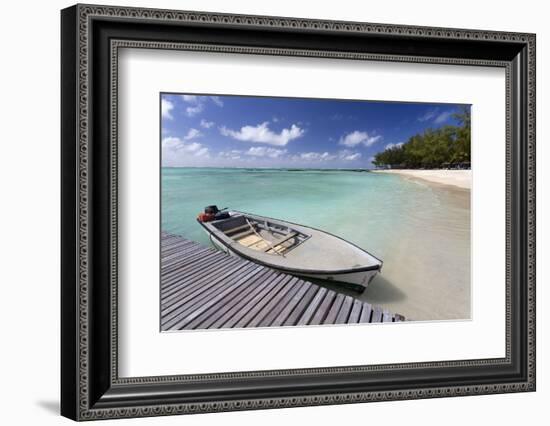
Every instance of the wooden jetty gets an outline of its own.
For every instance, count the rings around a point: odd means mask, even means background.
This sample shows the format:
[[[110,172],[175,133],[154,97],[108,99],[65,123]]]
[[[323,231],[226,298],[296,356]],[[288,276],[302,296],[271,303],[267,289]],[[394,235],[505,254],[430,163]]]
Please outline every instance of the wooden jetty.
[[[161,238],[161,331],[197,329],[268,327],[389,322],[404,321],[403,317],[381,308],[304,280],[224,253],[176,235],[163,232]]]

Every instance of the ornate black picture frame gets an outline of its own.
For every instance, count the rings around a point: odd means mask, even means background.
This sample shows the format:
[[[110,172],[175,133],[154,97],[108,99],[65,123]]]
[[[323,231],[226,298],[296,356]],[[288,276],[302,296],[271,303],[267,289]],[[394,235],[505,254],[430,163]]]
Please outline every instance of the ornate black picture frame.
[[[535,34],[531,34],[346,22],[83,5],[77,5],[61,11],[62,41],[62,152],[62,272],[61,295],[62,339],[61,414],[75,420],[83,420],[240,410],[529,391],[535,391]],[[506,354],[505,358],[367,366],[328,366],[324,368],[176,376],[119,378],[117,362],[117,126],[117,52],[120,47],[175,49],[315,57],[500,67],[506,70],[506,200]]]

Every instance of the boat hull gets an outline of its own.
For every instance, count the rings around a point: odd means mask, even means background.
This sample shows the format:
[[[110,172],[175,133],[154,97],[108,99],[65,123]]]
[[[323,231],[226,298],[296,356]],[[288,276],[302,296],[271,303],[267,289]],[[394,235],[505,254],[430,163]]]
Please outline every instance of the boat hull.
[[[325,273],[310,273],[303,271],[298,274],[294,272],[281,267],[275,267],[272,265],[265,265],[261,262],[254,259],[248,259],[251,261],[270,268],[275,269],[288,274],[308,278],[336,283],[342,283],[351,285],[359,291],[363,291],[369,284],[375,276],[379,273],[379,269],[353,272],[336,272],[332,273],[328,271]],[[216,237],[205,230],[210,239],[211,243],[218,249],[234,257],[242,257],[239,253],[232,250],[221,242]]]

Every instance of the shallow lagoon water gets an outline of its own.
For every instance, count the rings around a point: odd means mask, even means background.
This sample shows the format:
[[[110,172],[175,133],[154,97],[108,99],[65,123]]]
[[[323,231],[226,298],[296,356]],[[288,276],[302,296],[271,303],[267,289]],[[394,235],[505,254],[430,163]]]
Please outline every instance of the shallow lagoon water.
[[[470,319],[470,191],[408,179],[394,175],[341,170],[231,169],[199,168],[162,168],[162,229],[208,245],[209,239],[194,218],[205,206],[212,204],[290,221],[322,229],[353,242],[384,261],[382,272],[359,298],[380,305],[415,320]]]

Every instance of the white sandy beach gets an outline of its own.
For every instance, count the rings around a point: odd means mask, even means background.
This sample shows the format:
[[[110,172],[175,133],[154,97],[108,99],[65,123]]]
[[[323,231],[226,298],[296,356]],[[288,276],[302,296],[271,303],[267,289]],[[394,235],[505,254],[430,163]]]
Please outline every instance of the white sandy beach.
[[[471,315],[470,248],[470,210],[471,170],[383,170],[375,173],[391,173],[401,176],[406,180],[425,182],[433,190],[425,192],[433,197],[433,202],[408,200],[402,210],[400,221],[401,226],[399,238],[391,238],[385,252],[378,252],[384,260],[384,269],[373,281],[360,298],[370,303],[381,305],[412,320],[468,319]],[[405,198],[401,198],[399,203],[405,203]]]
[[[390,173],[412,178],[420,179],[434,183],[458,187],[464,189],[471,189],[472,175],[471,170],[447,170],[445,169],[429,170],[403,169],[395,170],[375,170],[374,173]]]

